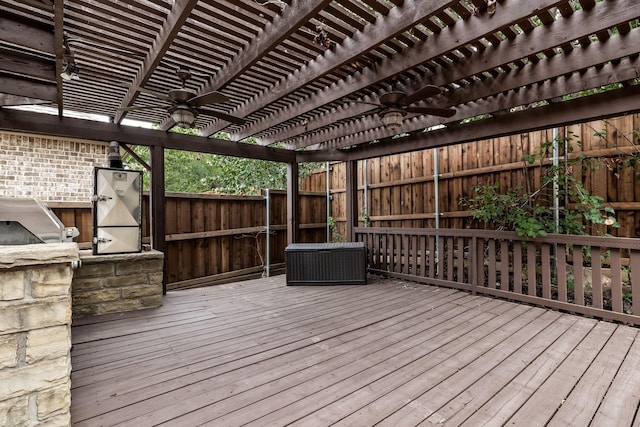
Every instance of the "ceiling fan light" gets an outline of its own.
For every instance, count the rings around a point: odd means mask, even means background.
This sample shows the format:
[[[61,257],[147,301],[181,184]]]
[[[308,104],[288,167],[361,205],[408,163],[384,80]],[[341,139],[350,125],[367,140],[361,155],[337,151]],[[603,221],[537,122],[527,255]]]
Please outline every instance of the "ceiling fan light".
[[[63,80],[68,81],[75,80],[79,80],[79,69],[75,62],[71,61],[72,62],[66,62],[60,75],[61,76]]]
[[[397,129],[401,126],[403,121],[406,114],[407,113],[400,109],[392,109],[381,113],[380,118],[384,125],[389,129],[393,130]]]
[[[184,128],[191,128],[194,122],[196,117],[196,113],[192,109],[180,107],[176,107],[171,113],[171,117],[176,124],[177,125]]]

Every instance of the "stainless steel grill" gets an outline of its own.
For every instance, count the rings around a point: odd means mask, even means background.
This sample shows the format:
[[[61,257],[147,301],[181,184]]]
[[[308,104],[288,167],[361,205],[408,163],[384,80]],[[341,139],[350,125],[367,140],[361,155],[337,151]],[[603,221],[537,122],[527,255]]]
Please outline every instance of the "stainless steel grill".
[[[69,242],[79,235],[77,228],[73,227],[65,227],[62,223],[46,204],[36,198],[0,197],[0,245],[17,245],[41,243],[50,243]]]

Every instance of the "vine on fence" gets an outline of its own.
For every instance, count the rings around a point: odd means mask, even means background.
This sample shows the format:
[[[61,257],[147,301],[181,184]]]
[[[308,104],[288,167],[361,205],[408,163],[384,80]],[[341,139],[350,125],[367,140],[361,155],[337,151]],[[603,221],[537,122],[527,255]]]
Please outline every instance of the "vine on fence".
[[[615,173],[613,168],[626,167],[636,168],[636,177],[640,180],[640,149],[637,143],[639,133],[636,129],[629,135],[625,135],[609,122],[605,122],[616,130],[635,150],[631,153],[620,150],[620,154],[612,158],[606,157],[586,158],[582,156],[569,156],[575,145],[581,146],[582,142],[571,132],[565,137],[543,143],[536,153],[523,156],[523,184],[509,189],[501,189],[498,182],[474,186],[474,195],[468,198],[462,198],[460,202],[469,210],[475,220],[488,224],[493,224],[496,229],[515,231],[521,236],[533,238],[551,233],[585,234],[585,224],[596,224],[608,227],[619,227],[614,209],[606,205],[602,197],[591,195],[574,174],[574,167],[580,167],[584,173],[587,169],[595,170],[603,165]],[[534,165],[539,167],[542,172],[539,182],[532,182],[530,170]],[[549,164],[549,160],[555,147],[558,151],[561,161],[557,165]],[[612,145],[608,138],[608,131],[594,131],[594,135],[605,139],[608,145]],[[558,203],[557,211],[553,199],[557,197]]]

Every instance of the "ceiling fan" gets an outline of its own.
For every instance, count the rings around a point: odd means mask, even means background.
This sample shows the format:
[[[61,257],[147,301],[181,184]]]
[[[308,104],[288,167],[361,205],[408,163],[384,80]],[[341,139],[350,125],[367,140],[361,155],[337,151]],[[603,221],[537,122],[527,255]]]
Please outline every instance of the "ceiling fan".
[[[214,91],[209,92],[199,95],[193,90],[186,87],[186,81],[191,77],[191,73],[188,69],[182,68],[177,68],[176,73],[182,84],[180,88],[172,89],[165,95],[161,93],[140,87],[135,87],[135,90],[148,94],[168,103],[149,106],[134,106],[119,108],[120,111],[131,111],[162,108],[166,110],[175,124],[181,127],[189,128],[193,126],[195,119],[198,115],[205,115],[221,119],[239,125],[245,124],[247,120],[218,111],[206,109],[201,107],[211,104],[223,103],[229,101],[228,97],[220,92]]]
[[[360,102],[363,103],[377,106],[378,114],[381,120],[386,127],[392,129],[396,129],[400,127],[405,116],[409,113],[424,114],[442,117],[451,117],[456,114],[456,110],[452,108],[422,107],[411,105],[442,93],[442,90],[437,86],[431,85],[427,85],[411,94],[406,94],[400,91],[393,91],[387,92],[380,96],[378,103]]]

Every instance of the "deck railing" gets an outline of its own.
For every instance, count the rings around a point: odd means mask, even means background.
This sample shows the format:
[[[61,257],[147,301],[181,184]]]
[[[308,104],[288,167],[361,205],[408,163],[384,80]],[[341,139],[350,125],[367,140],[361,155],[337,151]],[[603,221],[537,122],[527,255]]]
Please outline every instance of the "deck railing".
[[[476,294],[485,294],[631,324],[640,325],[640,239],[565,235],[555,235],[529,240],[514,233],[476,230],[389,228],[356,228],[356,239],[366,243],[369,271],[378,274],[466,290]]]

